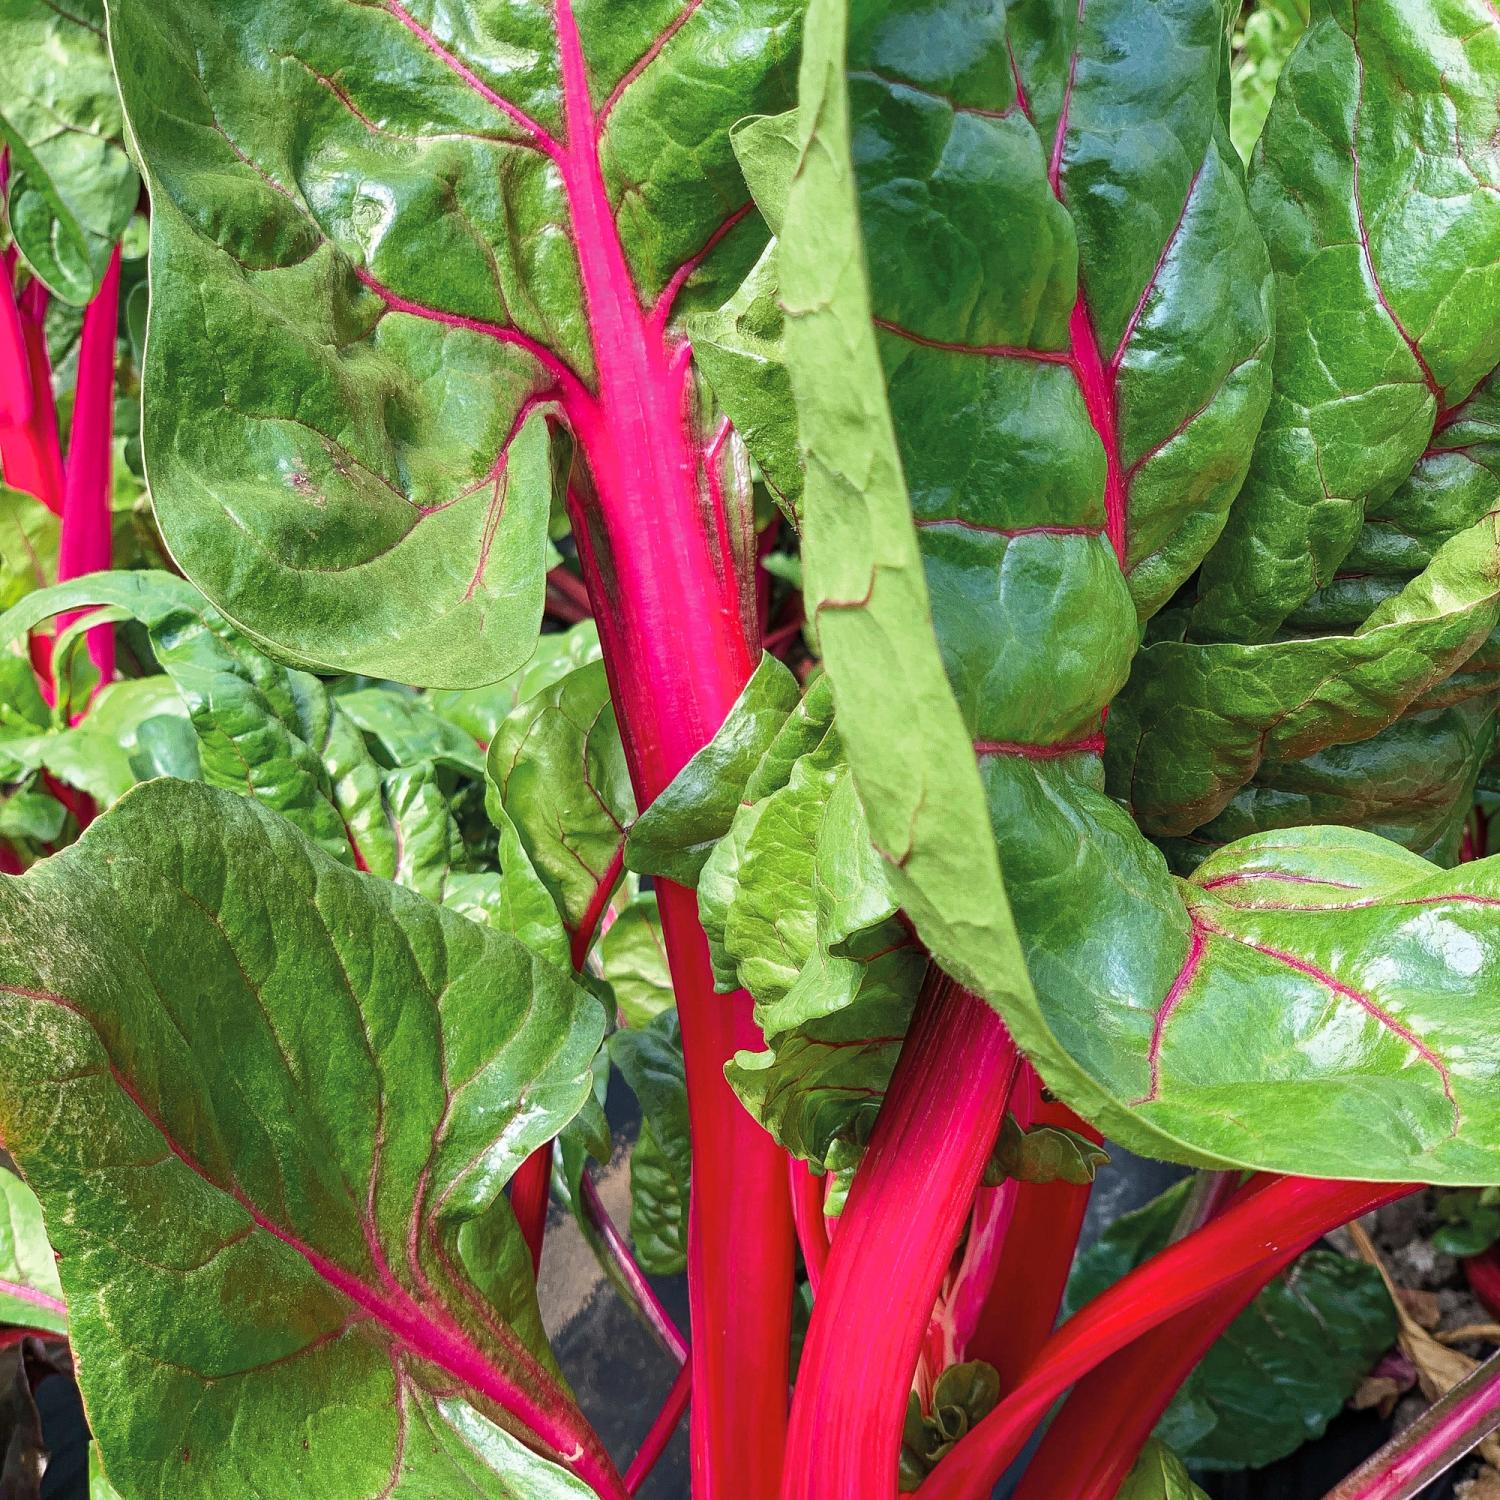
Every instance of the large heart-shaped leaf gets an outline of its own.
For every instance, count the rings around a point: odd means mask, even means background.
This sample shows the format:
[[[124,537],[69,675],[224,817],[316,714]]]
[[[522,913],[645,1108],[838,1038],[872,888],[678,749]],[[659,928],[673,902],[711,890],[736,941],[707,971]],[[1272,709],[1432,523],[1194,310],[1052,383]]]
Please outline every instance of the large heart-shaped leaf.
[[[81,1376],[114,1484],[126,1495],[222,1496],[249,1488],[290,1497],[430,1496],[464,1486],[502,1496],[472,1430],[486,1419],[535,1427],[535,1441],[612,1492],[609,1468],[550,1369],[521,1243],[500,1190],[519,1162],[572,1118],[585,1097],[604,1022],[596,1001],[518,944],[333,860],[257,801],[192,783],[154,782],[129,793],[72,847],[0,886],[0,1128],[42,1202],[60,1260]]]
[[[741,116],[787,108],[801,7],[797,0],[457,8],[420,0],[370,5],[338,0],[110,0],[111,37],[130,121],[152,191],[152,283],[144,439],[157,511],[176,558],[228,616],[301,660],[436,686],[493,682],[530,656],[542,607],[547,515],[572,453],[551,429],[565,426],[580,443],[597,493],[671,471],[709,469],[684,426],[683,364],[670,361],[665,329],[676,314],[720,304],[766,243],[735,164],[728,131]]]
[[[4,0],[0,5],[0,31],[6,42],[0,53],[0,145],[10,150],[7,214],[17,248],[35,274],[59,297],[78,306],[89,301],[102,279],[111,255],[137,203],[140,182],[125,150],[123,120],[106,42],[104,0]]]
[[[1137,643],[1136,615],[1183,579],[1217,531],[1259,417],[1247,381],[1265,355],[1266,305],[1236,174],[1224,148],[1215,75],[1224,10],[1210,0],[1159,5],[1031,3],[973,13],[958,32],[917,6],[861,7],[852,25],[838,0],[816,0],[810,12],[799,162],[776,255],[788,314],[785,342],[807,462],[802,556],[850,765],[893,891],[943,965],[991,998],[1051,1089],[1117,1139],[1152,1154],[1326,1176],[1485,1182],[1500,1174],[1500,1120],[1491,1109],[1494,1063],[1471,1044],[1500,1018],[1488,949],[1500,933],[1500,867],[1480,863],[1450,877],[1376,839],[1309,831],[1226,848],[1184,889],[1102,783],[1100,712],[1121,683]],[[1304,886],[1333,898],[1301,911],[1256,912],[1231,895]],[[997,848],[1036,997],[1009,961],[1004,902],[993,883]],[[1494,578],[1496,549],[1482,534],[1460,572],[1466,591]],[[1179,469],[1158,510],[1142,480],[1168,454]],[[962,298],[929,269],[940,256],[966,278]],[[1147,429],[1171,439],[1131,473]],[[992,844],[973,797],[976,754]]]

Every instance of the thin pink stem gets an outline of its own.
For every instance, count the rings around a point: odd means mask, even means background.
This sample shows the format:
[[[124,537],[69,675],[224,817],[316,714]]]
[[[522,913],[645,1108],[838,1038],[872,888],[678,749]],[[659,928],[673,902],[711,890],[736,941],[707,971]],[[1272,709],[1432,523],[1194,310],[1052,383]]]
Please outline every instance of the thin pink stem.
[[[111,482],[116,351],[121,251],[116,246],[101,287],[85,311],[80,342],[75,400],[66,470],[58,571],[59,583],[111,566]],[[114,627],[104,624],[88,631],[88,651],[99,671],[101,687],[114,677]],[[59,616],[58,628],[61,633],[80,612]]]
[[[1495,1431],[1500,1430],[1500,1352],[1486,1360],[1413,1423],[1329,1493],[1325,1500],[1411,1500]]]
[[[830,1240],[824,1216],[824,1181],[814,1174],[806,1162],[789,1156],[788,1163],[793,1219],[802,1256],[814,1297],[818,1295],[822,1277],[830,1251]]]
[[[666,1349],[679,1364],[687,1365],[690,1351],[686,1340],[652,1288],[648,1279],[633,1257],[625,1240],[606,1209],[592,1179],[584,1172],[580,1186],[581,1200],[585,1215],[605,1246],[624,1282],[629,1288],[651,1328]]]
[[[691,1365],[685,1362],[678,1372],[664,1404],[626,1472],[624,1483],[628,1494],[635,1495],[654,1468],[671,1440],[690,1402],[692,1379]]]

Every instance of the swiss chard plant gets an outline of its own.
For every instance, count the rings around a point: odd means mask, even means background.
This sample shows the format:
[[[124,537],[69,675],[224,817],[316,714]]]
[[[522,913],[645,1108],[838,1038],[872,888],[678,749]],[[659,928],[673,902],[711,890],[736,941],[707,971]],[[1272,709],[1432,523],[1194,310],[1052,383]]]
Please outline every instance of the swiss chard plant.
[[[1202,1470],[1266,1465],[1324,1429],[1398,1331],[1384,1282],[1320,1240],[1349,1219],[1436,1185],[1450,1248],[1484,1263],[1500,1170],[1500,861],[1486,857],[1500,665],[1500,15],[1490,0],[1329,0],[1248,8],[1227,0],[106,0],[0,0],[7,241],[0,290],[0,785],[0,1128],[13,1235],[0,1238],[0,1342],[77,1368],[105,1485],[127,1500],[634,1495],[690,1409],[692,1494],[705,1500],[981,1500],[1026,1451],[1021,1500],[1190,1500]],[[680,1371],[639,1452],[610,1453],[551,1351],[536,1291],[554,1197]],[[1407,1496],[1493,1428],[1500,1378],[1483,1366],[1340,1494]],[[1116,1145],[1191,1173],[1074,1259],[1094,1175]],[[616,1073],[639,1102],[628,1233],[610,1221],[591,1173],[613,1150],[602,1102]],[[674,1327],[649,1278],[686,1271],[692,1327]],[[36,1468],[34,1420],[11,1443]]]

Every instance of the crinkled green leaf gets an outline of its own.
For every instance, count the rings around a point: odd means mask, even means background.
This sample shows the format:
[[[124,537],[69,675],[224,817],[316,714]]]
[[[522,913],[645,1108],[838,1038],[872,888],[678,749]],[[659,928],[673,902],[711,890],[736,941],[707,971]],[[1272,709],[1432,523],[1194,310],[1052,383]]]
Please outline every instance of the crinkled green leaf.
[[[632,825],[624,850],[628,868],[693,886],[714,845],[726,833],[741,804],[741,791],[780,729],[801,699],[800,687],[789,668],[766,652],[711,741],[696,753]]]
[[[502,7],[476,14],[426,3],[351,5],[342,0],[111,0],[111,38],[132,129],[152,191],[152,282],[144,438],[155,503],[173,553],[229,617],[301,660],[426,685],[475,686],[517,669],[531,653],[542,611],[548,516],[572,457],[571,432],[589,445],[600,432],[601,367],[624,382],[664,352],[660,322],[721,304],[765,246],[766,230],[750,206],[728,134],[740,118],[789,106],[802,7],[796,0],[744,4]],[[565,120],[565,64],[587,77]]]
[[[900,924],[884,867],[873,847],[855,789],[830,733],[820,747],[796,762],[787,786],[745,811],[752,827],[733,876],[739,888],[731,895],[723,947],[737,959],[734,982],[745,984],[757,1000],[755,1015],[768,1044],[764,1052],[738,1052],[725,1073],[746,1107],[786,1150],[832,1171],[845,1171],[858,1161],[893,1069],[925,967],[925,956]]]
[[[913,1491],[966,1432],[992,1411],[1000,1397],[1000,1378],[993,1367],[979,1360],[946,1367],[935,1383],[928,1412],[923,1412],[921,1399],[915,1391],[910,1395],[904,1428],[900,1466],[901,1492]]]
[[[1148,834],[1186,834],[1218,814],[1266,760],[1287,762],[1376,735],[1470,658],[1500,622],[1500,520],[1492,514],[1443,544],[1428,567],[1400,592],[1379,605],[1351,635],[1296,638],[1256,645],[1160,641],[1141,650],[1129,686],[1112,710],[1107,758],[1111,784]]]
[[[425,695],[378,687],[363,687],[337,694],[338,707],[356,724],[360,731],[379,746],[386,764],[403,767],[419,761],[442,762],[459,766],[477,778],[484,775],[484,757],[473,738],[439,712]]]
[[[1267,399],[1269,284],[1223,127],[1223,6],[1204,0],[1150,6],[1034,0],[957,17],[894,4],[860,11],[851,30],[838,0],[815,0],[809,12],[799,163],[778,248],[788,355],[808,469],[802,556],[844,747],[894,894],[942,965],[994,1003],[1050,1088],[1121,1144],[1173,1159],[1329,1176],[1484,1183],[1500,1174],[1500,1123],[1488,1106],[1494,1071],[1471,1042],[1500,1019],[1487,953],[1499,930],[1500,868],[1481,863],[1451,875],[1366,834],[1293,830],[1221,849],[1184,888],[1102,783],[1102,716],[1136,652],[1137,621],[1181,584],[1220,529]],[[1439,615],[1448,589],[1475,587],[1472,573],[1443,565],[1422,584]],[[1005,892],[1036,992],[1011,959]],[[1410,600],[1371,613],[1364,635],[1396,626]],[[1479,575],[1492,571],[1493,548],[1459,538]],[[972,797],[976,754],[992,840]],[[1005,894],[992,878],[1003,850]]]
[[[1500,202],[1489,181],[1500,58],[1500,31],[1488,0],[1381,0],[1356,7],[1319,1],[1309,28],[1284,70],[1252,170],[1251,202],[1271,253],[1278,288],[1274,396],[1243,494],[1205,567],[1192,627],[1202,639],[1261,641],[1313,592],[1328,585],[1358,538],[1365,510],[1387,501],[1500,358]]]
[[[514,825],[530,861],[552,897],[570,934],[577,930],[620,851],[627,830],[635,815],[635,804],[604,667],[598,662],[578,668],[519,705],[497,729],[488,754],[489,801],[492,811],[498,805]]]
[[[623,906],[603,934],[597,950],[600,968],[614,995],[622,1021],[629,1027],[643,1027],[674,1004],[674,990],[668,965],[657,898],[654,892],[641,892]]]
[[[59,1254],[84,1389],[115,1482],[127,1494],[215,1495],[245,1484],[325,1497],[435,1493],[484,1472],[437,1403],[452,1400],[498,1420],[507,1387],[546,1390],[542,1365],[463,1274],[464,1227],[510,1220],[500,1189],[522,1160],[575,1114],[586,1094],[603,1023],[593,998],[517,943],[335,862],[258,802],[201,785],[156,781],[127,795],[71,848],[0,886],[0,1055],[6,1080],[0,1129],[41,1200]]]
[[[124,125],[106,40],[103,0],[4,0],[0,7],[0,32],[6,40],[0,55],[0,145],[10,150],[6,208],[15,245],[30,268],[59,298],[81,306],[99,287],[111,255],[136,206],[141,184],[124,148]]]
[[[1059,1126],[1042,1124],[1023,1128],[1008,1111],[1004,1118],[985,1176],[986,1185],[996,1186],[1007,1177],[1030,1183],[1066,1182],[1081,1186],[1093,1182],[1099,1167],[1109,1162],[1108,1153],[1100,1146],[1078,1132]]]
[[[1181,1387],[1159,1423],[1158,1437],[1196,1467],[1214,1469],[1260,1467],[1286,1455],[1323,1432],[1395,1337],[1395,1313],[1380,1274],[1367,1264],[1330,1251],[1314,1249],[1270,1283],[1220,1337]],[[1068,1315],[1170,1242],[1189,1187],[1184,1181],[1139,1210],[1119,1217],[1080,1258],[1069,1281],[1066,1304]]]
[[[609,1038],[609,1055],[639,1101],[644,1123],[631,1159],[631,1239],[643,1268],[655,1275],[679,1274],[686,1266],[688,1210],[692,1160],[684,1063],[677,1012],[674,1008],[664,1011],[643,1026],[619,1030]]]
[[[1153,1439],[1146,1444],[1115,1500],[1208,1500],[1205,1492],[1192,1481],[1186,1467],[1178,1456],[1159,1440]]]
[[[69,1325],[52,1248],[45,1231],[41,1206],[32,1190],[13,1172],[0,1168],[0,1322],[66,1335]]]

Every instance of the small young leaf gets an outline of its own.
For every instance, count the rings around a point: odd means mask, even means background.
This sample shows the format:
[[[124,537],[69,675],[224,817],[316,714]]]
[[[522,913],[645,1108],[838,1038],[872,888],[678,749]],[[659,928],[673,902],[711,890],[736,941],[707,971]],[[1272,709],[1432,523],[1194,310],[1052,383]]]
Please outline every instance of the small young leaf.
[[[1192,1481],[1184,1463],[1171,1449],[1159,1440],[1153,1439],[1146,1444],[1115,1500],[1208,1500],[1205,1492]]]

